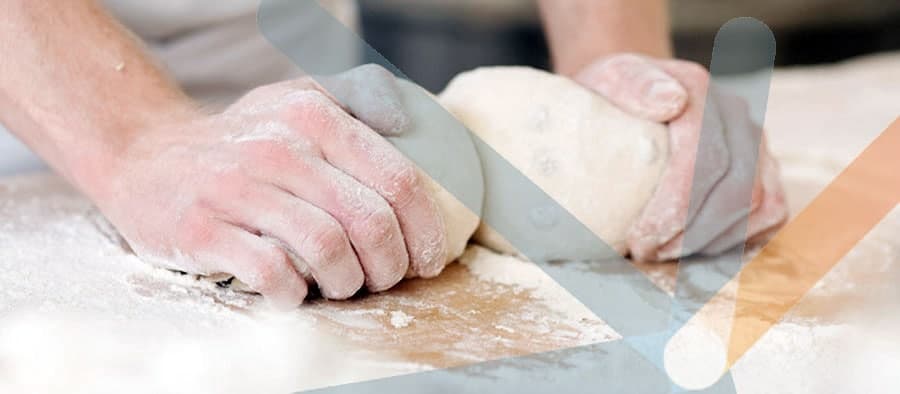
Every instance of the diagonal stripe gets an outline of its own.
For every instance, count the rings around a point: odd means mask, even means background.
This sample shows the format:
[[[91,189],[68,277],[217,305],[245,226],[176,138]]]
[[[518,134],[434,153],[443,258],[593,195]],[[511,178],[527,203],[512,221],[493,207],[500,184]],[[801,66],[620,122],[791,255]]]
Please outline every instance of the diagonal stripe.
[[[397,148],[474,212],[482,211],[482,219],[591,310],[623,336],[644,338],[667,332],[671,298],[569,212],[492,148],[471,132],[424,90],[408,88],[408,84],[401,84],[402,93],[413,123],[429,126],[418,127],[390,140]],[[336,45],[346,48],[358,48],[368,62],[380,64],[402,79],[405,75],[386,58],[338,21],[315,1],[266,0],[262,2],[258,14],[260,31],[268,40],[309,74],[335,74],[356,66],[354,59],[335,58]],[[460,157],[460,151],[449,145],[433,143],[449,136],[453,139],[471,141],[484,173],[484,201],[471,199],[473,186],[462,182],[447,182],[451,175],[459,175],[462,169],[459,163],[446,159]],[[316,28],[328,32],[329,42],[306,42],[298,40],[296,26],[299,17],[316,22]],[[591,264],[551,264],[550,260],[591,261]],[[659,352],[644,355],[661,366]],[[466,148],[466,144],[459,143],[454,146]]]
[[[776,41],[772,32],[764,23],[752,18],[745,17],[732,19],[721,27],[715,38],[709,70],[710,82],[705,105],[690,196],[689,216],[685,218],[682,248],[688,251],[699,251],[710,243],[710,234],[720,234],[730,227],[742,229],[745,234],[748,226],[749,215],[742,215],[735,221],[733,217],[716,217],[714,221],[707,220],[699,223],[697,217],[709,198],[718,191],[716,187],[707,190],[700,186],[705,172],[716,171],[700,159],[703,146],[718,146],[717,139],[731,139],[729,148],[743,160],[729,163],[757,169],[763,129],[760,125],[764,124],[776,54]],[[734,278],[741,269],[744,247],[743,241],[729,252],[716,256],[692,256],[679,259],[670,330],[676,331],[686,324],[723,286]],[[742,196],[730,202],[735,209],[752,210],[752,194],[755,176],[748,176],[743,179],[736,177],[737,182],[724,187],[731,196]],[[746,107],[727,104],[722,100],[726,97],[742,101]],[[715,118],[731,118],[731,122],[725,123]],[[734,119],[750,120],[746,123],[735,123]],[[734,75],[741,75],[741,80],[735,84]],[[732,177],[737,170],[731,169]]]
[[[900,120],[899,117],[795,219],[779,232],[740,273],[734,321],[730,338],[728,362],[730,367],[768,330],[790,309],[873,228],[896,206],[900,198]]]
[[[475,212],[482,211],[484,220],[627,339],[604,346],[589,346],[578,349],[575,354],[592,355],[583,361],[590,378],[602,379],[603,385],[581,376],[575,379],[563,379],[569,386],[554,385],[552,380],[542,379],[537,383],[551,383],[548,389],[526,378],[535,373],[527,367],[528,362],[548,357],[557,361],[544,372],[559,379],[576,370],[571,364],[580,357],[570,358],[571,352],[561,351],[506,360],[500,364],[510,369],[505,379],[479,380],[470,374],[451,371],[397,378],[356,387],[334,388],[335,392],[342,390],[378,389],[379,384],[400,384],[403,391],[423,391],[421,387],[466,387],[483,392],[482,388],[494,385],[498,388],[514,387],[517,382],[528,392],[579,391],[586,386],[601,389],[617,381],[632,391],[651,392],[667,391],[662,386],[648,385],[651,377],[661,373],[662,345],[671,333],[668,329],[672,300],[626,260],[616,254],[606,244],[490,147],[471,134],[426,93],[416,89],[404,91],[405,101],[421,110],[411,116],[428,115],[418,123],[429,125],[418,132],[391,139],[395,146]],[[262,2],[259,12],[259,26],[264,36],[310,74],[334,74],[357,65],[353,56],[344,56],[347,49],[355,50],[402,77],[403,73],[313,1],[266,0]],[[459,152],[469,155],[474,147],[488,184],[483,185],[487,200],[482,203],[475,192],[482,187],[471,182],[458,182],[460,173],[465,175],[469,163],[448,163],[445,157],[460,157]],[[773,37],[759,21],[745,20],[725,27],[764,28],[764,53]],[[306,25],[297,19],[303,19],[325,35],[327,40],[301,40]],[[735,392],[727,373],[710,392]],[[592,264],[553,264],[550,257],[570,260],[594,260]],[[746,61],[748,56],[725,56],[731,60]],[[771,67],[771,56],[762,56],[759,60]],[[721,57],[730,52],[717,50],[713,57]],[[745,35],[735,29],[733,38]],[[477,371],[485,365],[470,366]],[[435,144],[439,139],[450,144]],[[621,349],[617,353],[606,349]]]

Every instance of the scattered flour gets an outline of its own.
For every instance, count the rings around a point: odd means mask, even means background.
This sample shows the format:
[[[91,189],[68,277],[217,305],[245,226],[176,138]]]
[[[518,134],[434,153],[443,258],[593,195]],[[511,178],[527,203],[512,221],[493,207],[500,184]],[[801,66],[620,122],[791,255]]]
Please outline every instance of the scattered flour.
[[[422,370],[422,366],[399,361],[356,348],[350,348],[340,339],[315,327],[316,317],[301,310],[290,314],[273,314],[257,297],[217,288],[215,284],[151,267],[129,254],[97,228],[95,208],[57,178],[48,174],[3,180],[0,184],[0,393],[121,393],[246,393],[291,392]]]
[[[521,290],[531,292],[532,296],[540,300],[555,310],[560,311],[571,320],[598,320],[600,319],[535,264],[510,255],[500,255],[480,246],[471,246],[459,260],[473,274],[481,280],[513,286]]]
[[[414,317],[407,314],[402,311],[392,311],[390,315],[390,319],[391,325],[395,328],[403,328],[407,327],[414,321]]]
[[[391,360],[345,348],[341,340],[314,329],[315,317],[307,314],[271,315],[260,309],[252,298],[150,267],[125,252],[96,228],[93,207],[54,176],[37,176],[0,180],[0,393],[51,393],[185,392],[204,393],[287,392],[423,370],[421,365]],[[790,314],[763,337],[734,367],[734,379],[739,393],[896,393],[900,388],[895,372],[900,365],[897,310],[900,257],[896,234],[900,231],[900,209],[866,239],[864,248],[852,253],[794,309],[801,310],[823,294],[838,293],[850,296],[849,312],[829,321]],[[840,148],[843,165],[875,135],[860,139],[857,132],[876,132],[896,117],[897,90],[883,80],[897,81],[896,65],[900,58],[895,55],[881,70],[841,68],[842,75],[806,71],[776,72],[766,121],[776,155],[817,150],[823,139],[827,158]],[[483,280],[512,286],[546,303],[558,305],[571,315],[597,319],[533,264],[473,247],[462,259],[471,272]],[[395,308],[346,311],[346,319],[389,316],[394,327]],[[804,177],[791,160],[781,157],[788,183]],[[446,352],[477,361],[481,360],[457,348]],[[413,317],[403,313],[396,321],[410,325]],[[820,116],[840,107],[842,116]],[[494,324],[502,332],[516,331],[510,326]],[[689,350],[706,337],[701,331]],[[803,195],[789,190],[788,197]],[[868,105],[845,105],[864,101]],[[821,104],[829,98],[840,101]],[[824,172],[815,178],[829,178]]]

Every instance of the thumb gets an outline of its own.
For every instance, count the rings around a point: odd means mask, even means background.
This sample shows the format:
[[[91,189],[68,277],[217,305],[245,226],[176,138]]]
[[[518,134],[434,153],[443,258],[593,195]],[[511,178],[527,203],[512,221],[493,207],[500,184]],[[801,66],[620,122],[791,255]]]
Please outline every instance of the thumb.
[[[589,65],[574,77],[576,81],[600,94],[620,108],[638,117],[658,122],[668,122],[680,115],[687,105],[688,94],[680,82],[643,56],[632,54],[619,54],[600,59]]]
[[[333,76],[316,78],[321,86],[326,90],[355,117],[379,133],[386,136],[393,136],[398,135],[404,131],[410,122],[409,118],[403,107],[395,76],[385,68],[375,64],[367,64]]]

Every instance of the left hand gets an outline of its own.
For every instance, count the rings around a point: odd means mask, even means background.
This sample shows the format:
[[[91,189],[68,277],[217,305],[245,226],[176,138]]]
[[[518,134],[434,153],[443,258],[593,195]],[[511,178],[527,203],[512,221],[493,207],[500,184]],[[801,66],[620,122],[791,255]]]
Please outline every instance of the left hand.
[[[761,134],[760,127],[750,119],[747,104],[739,98],[724,95],[710,88],[710,73],[698,64],[679,60],[657,59],[631,54],[618,54],[596,60],[574,76],[576,81],[600,94],[625,111],[642,118],[668,124],[670,135],[670,159],[657,188],[637,222],[633,224],[628,237],[628,246],[632,257],[639,261],[655,261],[670,260],[697,253],[710,254],[721,253],[741,243],[767,237],[787,219],[787,209],[777,164],[767,149],[764,135],[756,151],[755,137]],[[708,132],[701,136],[704,119]],[[715,100],[706,101],[708,89]]]

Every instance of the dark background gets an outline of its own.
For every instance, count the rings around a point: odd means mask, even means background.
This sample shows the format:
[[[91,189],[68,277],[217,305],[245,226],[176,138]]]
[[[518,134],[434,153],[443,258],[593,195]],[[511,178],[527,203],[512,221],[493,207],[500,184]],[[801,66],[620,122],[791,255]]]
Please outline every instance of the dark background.
[[[512,18],[473,17],[462,13],[441,12],[439,8],[410,5],[400,10],[388,8],[380,0],[360,0],[363,32],[367,41],[414,80],[433,91],[440,91],[456,73],[480,66],[516,64],[547,68],[549,64],[546,45],[540,24],[535,15]],[[769,24],[775,34],[778,48],[776,64],[782,66],[836,62],[855,56],[883,51],[900,49],[900,1],[860,1],[852,3],[823,0],[807,0],[813,3],[805,9],[794,9],[795,17],[784,17],[773,5],[768,9],[748,9],[746,4],[735,6],[732,17],[752,15]],[[702,22],[693,23],[690,13],[702,14],[704,9],[700,1],[686,2],[674,3],[672,13],[683,22],[673,21],[676,56],[708,65],[716,29],[730,19],[720,6],[715,10],[720,16],[704,16]],[[840,7],[854,7],[844,11]]]

